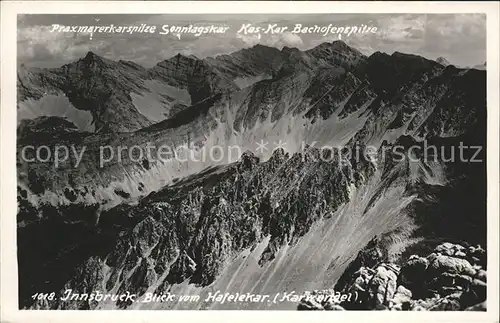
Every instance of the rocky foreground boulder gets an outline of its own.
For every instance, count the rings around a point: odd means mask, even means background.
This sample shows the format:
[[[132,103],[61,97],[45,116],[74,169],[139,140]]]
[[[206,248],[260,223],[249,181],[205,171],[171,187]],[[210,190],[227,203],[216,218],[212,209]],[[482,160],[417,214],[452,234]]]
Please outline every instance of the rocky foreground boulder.
[[[400,266],[394,263],[384,262],[371,266],[362,266],[351,275],[351,279],[338,282],[333,290],[317,291],[313,292],[298,305],[298,310],[389,310],[436,311],[453,310],[486,311],[486,251],[480,246],[471,246],[467,248],[461,245],[447,242],[439,245],[426,257],[415,255],[410,256],[408,260]]]

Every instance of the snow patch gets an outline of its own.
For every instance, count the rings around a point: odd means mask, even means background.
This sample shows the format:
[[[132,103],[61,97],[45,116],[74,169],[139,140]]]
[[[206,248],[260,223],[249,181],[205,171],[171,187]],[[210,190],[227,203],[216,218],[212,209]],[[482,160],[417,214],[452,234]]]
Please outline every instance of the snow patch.
[[[80,131],[84,131],[95,132],[95,127],[92,121],[93,121],[92,114],[88,111],[76,109],[66,96],[62,95],[55,95],[49,94],[37,100],[29,99],[18,103],[17,116],[17,124],[19,125],[22,120],[33,119],[43,116],[54,116],[64,118],[76,125]]]
[[[129,93],[134,105],[140,113],[153,122],[159,122],[166,119],[177,111],[171,109],[178,104],[189,106],[191,103],[190,95],[186,89],[181,89],[168,85],[156,80],[145,80],[145,85],[151,92],[134,93],[136,92]]]
[[[260,81],[270,79],[272,77],[266,74],[250,77],[238,77],[234,79],[234,83],[241,89],[252,85]]]

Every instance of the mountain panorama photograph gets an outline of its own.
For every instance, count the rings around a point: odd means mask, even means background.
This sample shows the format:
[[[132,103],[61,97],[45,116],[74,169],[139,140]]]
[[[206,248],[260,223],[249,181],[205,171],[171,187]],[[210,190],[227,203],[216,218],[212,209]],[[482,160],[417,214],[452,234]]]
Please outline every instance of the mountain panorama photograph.
[[[17,16],[17,257],[19,310],[279,310],[486,311],[487,280],[486,147],[486,16],[482,14],[167,14],[35,15]]]

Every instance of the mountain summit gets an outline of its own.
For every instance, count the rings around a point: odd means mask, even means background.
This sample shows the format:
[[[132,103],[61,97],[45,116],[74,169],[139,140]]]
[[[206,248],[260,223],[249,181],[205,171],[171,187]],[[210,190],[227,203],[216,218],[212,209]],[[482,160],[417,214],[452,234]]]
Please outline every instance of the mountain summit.
[[[127,61],[114,62],[89,52],[84,58],[55,69],[20,69],[18,77],[17,195],[19,305],[25,309],[296,309],[298,302],[203,302],[218,289],[228,293],[267,295],[292,291],[297,295],[334,286],[336,291],[361,295],[351,304],[338,305],[356,309],[392,309],[395,302],[406,303],[403,308],[432,308],[427,301],[460,310],[485,301],[486,295],[484,250],[476,246],[486,243],[486,168],[484,163],[486,142],[486,71],[451,67],[417,55],[396,52],[390,55],[378,52],[367,57],[342,42],[327,42],[305,51],[257,46],[207,59],[177,54],[149,69]],[[67,303],[60,299],[68,290],[81,295],[94,291],[114,295],[129,293],[138,296],[135,302],[113,298],[101,303],[80,298]],[[25,147],[43,146],[53,150],[69,146],[73,155],[56,166],[52,159],[42,159],[34,148],[25,155]],[[142,302],[140,298],[170,293],[200,296],[200,302]],[[32,294],[55,292],[55,299],[33,300]],[[305,308],[331,308],[337,304],[317,304]],[[114,152],[114,157],[103,152],[103,147]],[[459,153],[456,148],[471,147]],[[440,245],[445,241],[461,243]]]
[[[439,57],[436,59],[436,63],[437,62],[442,65],[446,67],[446,66],[450,65],[450,62],[443,57]]]
[[[179,54],[160,62],[150,69],[144,68],[132,62],[121,61],[115,62],[90,51],[82,58],[59,68],[48,69],[22,68],[18,73],[19,116],[23,118],[44,115],[68,115],[60,110],[72,111],[69,115],[81,130],[101,132],[125,132],[134,131],[161,121],[191,105],[202,101],[216,94],[234,91],[250,86],[254,83],[296,71],[314,72],[317,68],[344,67],[350,68],[358,63],[364,56],[341,41],[330,43],[324,43],[308,51],[290,50],[285,49],[281,51],[275,48],[262,45],[257,45],[226,55],[220,55],[214,58],[200,59],[192,55],[186,56]],[[45,93],[54,93],[57,104],[43,104]]]
[[[486,70],[487,63],[485,61],[483,64],[479,64],[474,66],[473,68],[475,69],[482,70]]]

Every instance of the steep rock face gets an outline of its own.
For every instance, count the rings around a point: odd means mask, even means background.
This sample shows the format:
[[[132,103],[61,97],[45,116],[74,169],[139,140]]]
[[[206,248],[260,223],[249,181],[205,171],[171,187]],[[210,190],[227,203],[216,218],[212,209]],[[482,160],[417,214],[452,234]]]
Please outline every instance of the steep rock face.
[[[361,75],[367,78],[374,87],[377,93],[381,94],[383,99],[393,96],[398,92],[402,94],[404,90],[410,88],[412,83],[418,81],[422,78],[424,73],[432,72],[444,68],[435,62],[416,55],[405,54],[396,52],[391,55],[379,52],[376,52],[361,63],[357,69],[357,74]]]
[[[355,49],[348,46],[343,41],[335,41],[331,43],[325,42],[311,49],[304,51],[300,51],[296,49],[291,49],[287,47],[282,48],[282,52],[288,55],[277,74],[278,77],[292,73],[317,71],[319,69],[325,68],[340,67],[346,70],[349,70],[357,66],[365,61],[366,57],[361,53]]]
[[[359,63],[365,59],[364,55],[360,52],[354,48],[350,47],[342,41],[335,41],[331,43],[323,43],[317,46],[312,49],[306,51],[307,54],[313,57],[317,60],[316,64],[335,66],[340,66],[345,68],[355,66]]]
[[[22,66],[18,73],[18,107],[20,120],[44,115],[65,116],[69,115],[75,124],[83,123],[82,129],[100,132],[125,132],[134,131],[165,119],[189,105],[195,103],[223,90],[237,89],[233,83],[218,75],[200,60],[177,56],[168,60],[149,70],[132,62],[124,61],[115,62],[89,52],[85,57],[75,62],[53,69],[29,69]],[[58,100],[59,109],[43,101],[48,96],[57,96],[51,101]],[[90,114],[92,128],[88,124],[87,110]]]
[[[64,83],[64,78],[58,69],[49,69],[27,68],[23,65],[18,68],[17,89],[17,114],[18,124],[24,120],[28,120],[42,116],[52,116],[59,117],[63,116],[76,125],[80,131],[94,131],[95,128],[92,115],[89,111],[80,110],[75,107],[66,96],[61,87]]]
[[[41,69],[21,67],[18,73],[18,106],[20,119],[33,118],[41,115],[66,116],[81,129],[87,131],[131,131],[164,120],[191,105],[216,94],[231,92],[263,80],[268,80],[267,84],[282,83],[286,80],[304,78],[306,74],[316,79],[311,81],[312,90],[326,97],[316,96],[319,106],[314,108],[309,115],[328,117],[336,109],[341,110],[339,116],[343,118],[373,101],[370,107],[375,111],[393,101],[389,110],[394,112],[395,128],[415,116],[411,107],[400,109],[402,96],[421,96],[412,92],[430,87],[432,79],[441,74],[463,73],[452,68],[442,73],[443,65],[417,56],[398,53],[391,55],[376,53],[368,58],[341,41],[330,43],[324,43],[310,50],[302,51],[286,47],[281,50],[259,45],[230,54],[201,60],[193,56],[177,55],[160,63],[148,70],[132,62],[114,62],[89,52],[85,58],[56,69]],[[349,98],[343,110],[339,103],[339,97]],[[425,112],[417,115],[424,119],[433,111],[427,107]],[[338,70],[345,70],[346,74],[337,78]],[[423,97],[432,95],[426,92]],[[324,108],[331,105],[335,108]],[[416,127],[415,121],[411,129]]]
[[[267,236],[268,244],[264,249],[258,262],[262,265],[273,260],[282,246],[297,244],[316,222],[325,217],[329,217],[343,204],[349,200],[349,187],[355,184],[357,177],[369,176],[374,170],[369,161],[365,161],[367,167],[356,170],[334,158],[328,161],[318,160],[320,152],[314,149],[307,155],[296,154],[290,157],[278,149],[266,163],[259,163],[259,159],[250,153],[245,153],[238,163],[211,170],[184,180],[142,199],[137,206],[120,206],[100,214],[97,224],[97,232],[104,237],[116,236],[116,243],[103,245],[100,249],[109,251],[107,255],[96,254],[87,259],[87,254],[82,252],[85,242],[77,244],[75,256],[84,263],[76,269],[78,274],[61,286],[60,279],[47,277],[50,273],[38,273],[33,279],[37,285],[44,281],[53,288],[83,292],[98,283],[108,291],[129,292],[142,296],[151,286],[157,286],[157,292],[166,292],[171,285],[186,280],[195,285],[206,286],[211,284],[235,257],[248,248],[253,247]],[[53,302],[45,306],[68,308],[94,307],[98,304]],[[58,216],[45,214],[43,222],[47,225],[57,220]],[[79,212],[81,219],[96,216],[89,211]],[[40,258],[44,266],[51,266],[50,255],[44,255],[48,258]],[[118,302],[116,306],[125,307],[132,305]],[[292,172],[297,175],[286,176]]]
[[[124,198],[114,193],[115,188],[135,197],[157,189],[173,178],[200,171],[205,167],[210,166],[210,162],[187,163],[183,165],[161,163],[153,156],[134,160],[125,152],[120,163],[117,159],[117,150],[113,149],[114,159],[99,167],[99,149],[104,143],[112,148],[138,146],[144,151],[148,142],[157,148],[167,144],[171,149],[187,143],[208,147],[213,144],[224,145],[238,145],[242,150],[255,150],[255,144],[261,140],[272,142],[285,141],[289,152],[301,151],[304,143],[315,143],[335,146],[356,142],[378,146],[384,141],[393,142],[401,135],[410,135],[416,138],[453,137],[468,133],[482,133],[484,129],[485,83],[484,72],[473,70],[466,71],[450,67],[444,69],[438,64],[413,55],[395,54],[391,56],[375,53],[367,61],[360,61],[359,66],[346,71],[347,65],[302,71],[300,65],[294,73],[258,82],[244,89],[228,93],[219,93],[189,107],[184,107],[170,118],[131,134],[79,135],[80,140],[74,143],[78,153],[86,147],[82,161],[76,169],[66,168],[51,171],[49,163],[26,163],[19,161],[24,173],[34,172],[40,174],[46,171],[51,174],[52,184],[47,190],[59,194],[68,186],[86,187],[97,192],[95,196],[87,194],[84,199],[102,202],[112,200],[120,201]],[[50,139],[46,144],[53,147],[58,144],[57,140]],[[20,140],[19,148],[29,142]],[[146,186],[141,190],[137,190],[141,183]],[[34,137],[34,143],[44,144]],[[388,75],[382,79],[377,75]],[[87,173],[100,174],[92,176]],[[329,44],[334,47],[339,44]]]
[[[55,92],[59,95],[66,96],[73,108],[90,112],[96,131],[105,131],[109,130],[120,131],[134,130],[152,124],[149,120],[137,110],[130,99],[129,92],[138,91],[146,91],[143,85],[145,74],[144,69],[137,66],[115,62],[105,59],[89,51],[85,57],[73,63],[65,65],[60,68],[48,70],[38,70],[36,74],[28,72],[29,78],[21,72],[18,78],[19,98],[21,102],[27,99],[39,99],[45,94]],[[25,90],[26,88],[39,90],[35,93]],[[46,111],[40,111],[43,115]]]
[[[106,286],[103,292],[133,292],[140,298],[147,292],[165,293],[178,284],[187,283],[202,287],[218,281],[217,277],[247,248],[253,249],[260,243],[264,244],[256,254],[260,266],[281,261],[281,250],[307,243],[302,240],[315,225],[330,218],[336,222],[335,213],[352,198],[351,190],[366,185],[376,170],[372,162],[351,160],[347,165],[334,157],[334,152],[311,150],[308,154],[288,156],[278,149],[267,162],[261,163],[253,154],[245,153],[237,164],[210,169],[182,180],[142,199],[137,206],[122,205],[97,215],[91,210],[76,213],[87,223],[98,223],[96,235],[90,241],[109,241],[96,250],[97,254],[81,252],[89,247],[77,241],[74,256],[81,265],[74,267],[76,274],[67,273],[66,281],[44,276],[37,278],[34,274],[35,285],[49,281],[50,288],[64,292],[69,289],[81,293],[91,290],[92,286]],[[385,171],[379,184],[369,189],[368,204],[362,207],[362,215],[370,220],[369,213],[390,197],[389,188],[408,186],[414,176],[409,162],[398,163],[390,159],[376,161]],[[408,296],[405,289],[393,286],[396,279],[390,272],[395,266],[377,268],[376,280],[370,272],[370,298],[381,306],[393,299],[404,299]],[[103,304],[84,302],[25,303],[28,307],[54,308],[129,308],[138,304],[117,301]],[[387,253],[395,229],[384,220],[382,233],[387,234],[386,247],[367,252],[362,261],[354,261],[349,268],[356,268],[357,264],[374,267],[379,261],[387,261]],[[339,263],[349,263],[348,254],[346,260],[334,258],[328,267],[340,269]],[[40,213],[40,219],[57,219],[65,221],[63,216],[55,217]],[[41,244],[23,236],[23,241],[31,246]],[[357,230],[347,224],[339,225],[339,230]],[[51,258],[40,257],[42,264]],[[383,220],[375,217],[372,225]],[[407,224],[399,228],[404,231]],[[361,203],[355,199],[352,204]],[[332,303],[331,308],[339,309]],[[390,292],[385,291],[390,284]]]
[[[362,81],[350,72],[340,73],[333,69],[329,69],[327,70],[323,70],[312,83],[305,95],[316,98],[315,99],[313,106],[305,115],[308,118],[314,119],[316,117],[320,117],[325,120],[340,109],[342,105],[346,105],[350,98],[358,88],[362,85]],[[354,107],[348,108],[351,113],[356,110]],[[364,98],[366,103],[368,98]],[[345,115],[349,112],[345,111]]]
[[[206,58],[205,61],[210,65],[231,79],[241,88],[243,88],[263,79],[268,79],[274,77],[288,55],[275,48],[258,44],[251,48],[245,49],[229,54],[220,55],[214,58]]]
[[[25,65],[21,65],[18,69],[17,82],[17,101],[24,101],[29,98],[38,99],[45,95],[48,92],[57,92],[61,91],[57,88],[63,83],[58,74],[58,69],[27,68]]]
[[[474,126],[478,130],[485,127],[485,112],[481,107],[486,105],[486,94],[484,90],[486,87],[486,81],[482,72],[474,70],[462,71],[455,70],[455,74],[449,82],[450,88],[444,95],[433,111],[419,130],[419,135],[424,136],[454,137],[465,133],[474,131]]]
[[[427,239],[435,235],[457,241],[485,237],[485,163],[475,164],[427,160],[420,154],[418,163],[399,159],[391,148],[401,146],[405,155],[412,146],[424,147],[423,139],[446,149],[459,145],[485,145],[485,72],[448,68],[414,55],[377,53],[367,58],[337,42],[306,52],[285,48],[281,51],[286,58],[276,60],[276,75],[240,89],[235,87],[235,67],[226,60],[224,73],[206,62],[190,65],[196,58],[179,56],[159,64],[154,75],[131,63],[123,63],[140,79],[146,71],[145,88],[152,84],[187,89],[199,99],[197,103],[183,106],[169,118],[131,133],[78,133],[72,124],[61,118],[41,118],[22,123],[18,130],[18,212],[20,274],[22,278],[20,305],[30,308],[136,308],[141,305],[116,301],[98,303],[30,302],[32,291],[85,292],[98,289],[109,292],[130,291],[142,296],[148,292],[166,292],[181,288],[206,292],[215,287],[266,292],[297,288],[321,289],[347,280],[341,275],[363,266],[375,269],[364,274],[370,279],[367,297],[379,307],[391,299],[407,299],[414,286],[395,287],[391,263],[415,239]],[[178,161],[175,157],[163,162],[152,157],[123,154],[121,160],[116,159],[116,147],[177,146],[192,142],[197,148],[233,145],[253,152],[258,141],[287,141],[286,151],[270,149],[256,156],[246,153],[234,155],[241,160]],[[86,149],[79,164],[74,156],[55,169],[52,162],[26,162],[20,158],[21,149],[27,144],[54,147],[61,145],[74,146],[77,152]],[[373,256],[388,266],[356,261],[355,256],[375,235],[384,237],[383,248]],[[241,60],[248,58],[244,74],[257,76],[264,67],[253,62],[261,60],[260,51],[281,57],[275,50],[258,49],[236,55]],[[75,74],[80,76],[87,67],[102,78],[111,77],[100,66],[113,63],[82,61]],[[106,91],[106,84],[96,81],[81,87],[84,99]],[[378,148],[374,159],[355,157],[354,150],[372,145]],[[114,149],[115,156],[100,166],[99,155],[102,145]],[[47,233],[64,232],[58,236],[65,249],[43,241]],[[345,146],[352,152],[340,158],[335,147]],[[329,149],[303,148],[301,143],[313,146],[330,145]],[[447,104],[454,104],[454,118],[448,118]],[[451,229],[445,225],[450,221],[458,224]],[[209,80],[199,79],[202,74],[212,76]],[[450,259],[440,258],[439,263],[449,263]],[[84,90],[93,84],[89,93]]]
[[[67,76],[61,87],[75,107],[81,110],[89,110],[92,114],[98,131],[125,131],[134,130],[149,125],[151,122],[135,108],[129,97],[130,92],[146,90],[141,81],[145,76],[145,70],[132,66],[113,62],[100,57],[90,51],[84,58],[76,62],[62,67],[62,74]]]
[[[151,76],[162,80],[166,83],[178,88],[183,88],[187,89],[191,97],[192,104],[197,103],[215,94],[220,93],[225,91],[236,90],[237,86],[223,75],[202,60],[192,56],[184,56],[178,53],[178,55],[159,63],[149,71]]]
[[[400,55],[387,56],[375,53],[370,57],[368,65],[362,67],[357,73],[365,73],[367,70],[371,85],[378,94],[369,107],[373,113],[357,136],[356,140],[376,145],[380,145],[383,140],[393,141],[399,136],[407,134],[417,138],[446,137],[459,136],[466,133],[473,133],[484,127],[485,113],[484,107],[485,87],[485,75],[476,73],[477,71],[460,70],[451,66],[444,69],[432,61],[428,61],[419,57]],[[375,69],[381,67],[378,61],[386,60],[393,62],[389,65],[392,70],[376,73]],[[388,72],[395,74],[383,80],[378,80],[376,75],[381,75]],[[466,88],[464,84],[475,84]],[[399,65],[401,70],[395,68]]]

